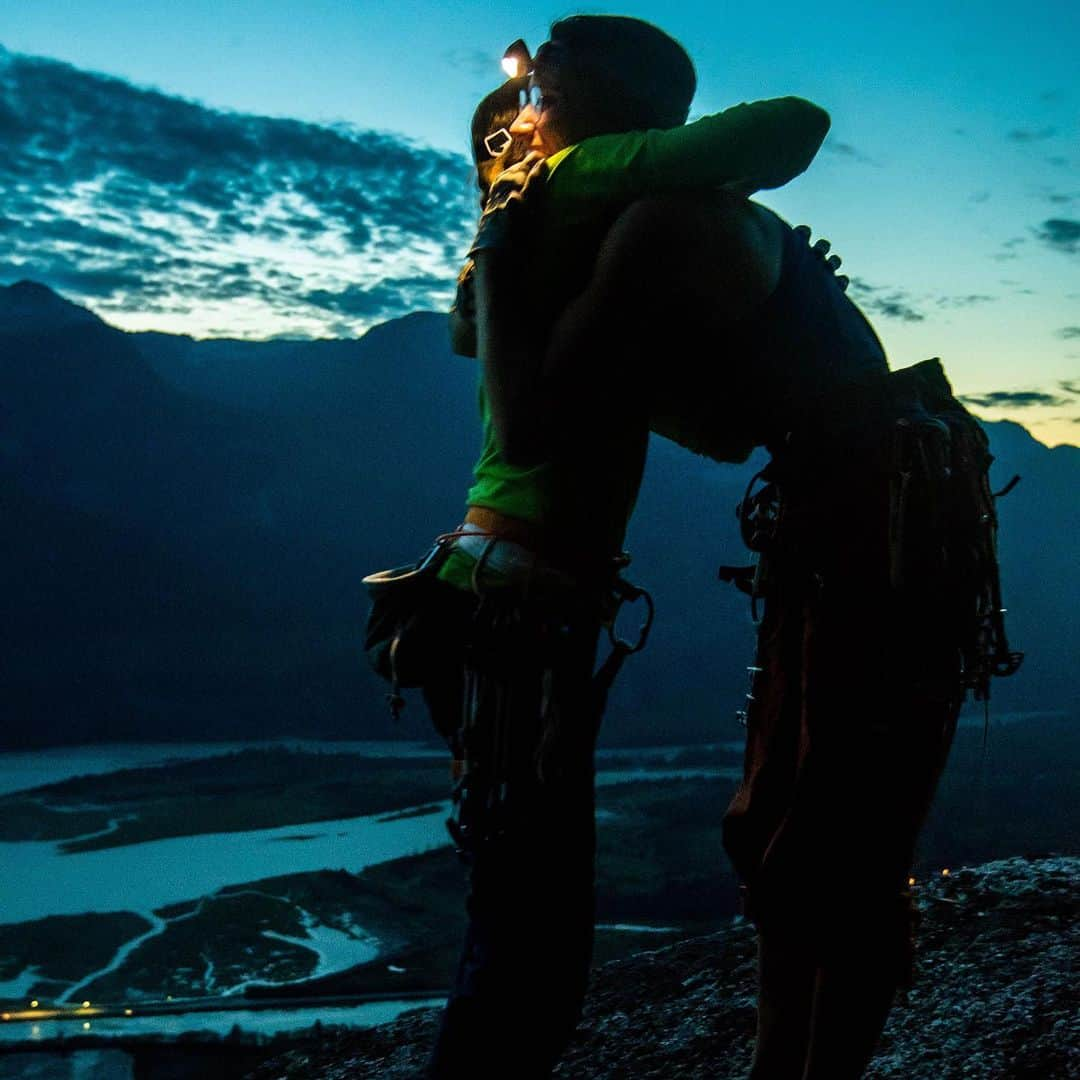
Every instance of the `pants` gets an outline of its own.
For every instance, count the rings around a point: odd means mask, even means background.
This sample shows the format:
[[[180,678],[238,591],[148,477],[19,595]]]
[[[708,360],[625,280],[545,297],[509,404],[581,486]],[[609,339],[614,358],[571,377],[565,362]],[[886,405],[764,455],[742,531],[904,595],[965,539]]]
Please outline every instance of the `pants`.
[[[465,697],[464,722],[450,738],[455,757],[466,759],[468,771],[458,797],[463,856],[470,867],[465,940],[427,1073],[432,1078],[547,1077],[578,1023],[587,985],[593,943],[595,829],[593,752],[600,711],[591,683],[598,627],[595,618],[556,618],[509,593],[504,597],[489,592],[473,616],[462,687],[443,690],[444,707]]]
[[[749,705],[743,780],[724,817],[724,845],[747,888],[747,911],[758,927],[761,947],[758,1043],[754,1077],[840,1080],[861,1075],[910,963],[911,913],[907,885],[917,837],[949,751],[961,699],[956,638],[946,619],[935,619],[932,597],[899,594],[889,581],[889,486],[880,471],[849,462],[830,461],[784,497],[783,512],[788,531],[771,556]]]

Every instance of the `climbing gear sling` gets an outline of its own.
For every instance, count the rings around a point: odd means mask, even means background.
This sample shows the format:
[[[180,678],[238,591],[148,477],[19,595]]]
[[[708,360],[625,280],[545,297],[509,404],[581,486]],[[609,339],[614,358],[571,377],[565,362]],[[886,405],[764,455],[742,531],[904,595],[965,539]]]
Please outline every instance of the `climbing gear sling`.
[[[461,726],[450,738],[454,761],[453,811],[446,824],[462,859],[470,862],[479,845],[497,841],[506,834],[516,785],[554,784],[571,777],[589,761],[608,693],[626,658],[646,647],[655,612],[650,594],[618,574],[630,561],[625,555],[617,561],[606,585],[530,592],[506,586],[482,591],[467,635]],[[643,620],[632,638],[624,637],[617,626],[619,610],[640,600],[646,606]],[[612,648],[603,663],[594,671],[597,631],[605,629]]]

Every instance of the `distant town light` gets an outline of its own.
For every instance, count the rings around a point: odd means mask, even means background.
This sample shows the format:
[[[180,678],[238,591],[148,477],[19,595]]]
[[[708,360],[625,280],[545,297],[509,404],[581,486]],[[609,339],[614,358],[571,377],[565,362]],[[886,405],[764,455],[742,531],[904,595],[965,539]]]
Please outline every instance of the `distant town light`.
[[[950,870],[947,868],[943,868],[941,872],[942,876],[946,877],[950,874]]]
[[[88,1000],[84,1000],[82,1003],[82,1008],[88,1008],[91,1006],[91,1002]]]
[[[84,1021],[83,1025],[83,1030],[90,1030],[91,1025],[90,1021]]]
[[[0,1014],[0,1018],[4,1021],[10,1020],[10,1013],[5,1012]]]
[[[909,887],[913,886],[917,883],[915,877],[909,877],[908,882]]]
[[[36,1008],[40,1005],[38,1000],[32,1000],[30,1004],[32,1008]]]
[[[168,1002],[172,1002],[173,1000],[173,996],[171,995],[167,995],[166,997],[166,1001]]]

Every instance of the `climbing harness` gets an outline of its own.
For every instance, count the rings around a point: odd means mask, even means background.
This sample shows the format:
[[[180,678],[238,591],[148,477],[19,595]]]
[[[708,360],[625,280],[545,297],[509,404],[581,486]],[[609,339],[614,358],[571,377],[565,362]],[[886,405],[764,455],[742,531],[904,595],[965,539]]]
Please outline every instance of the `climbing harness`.
[[[481,590],[468,635],[463,685],[461,725],[452,737],[453,810],[445,823],[462,860],[469,863],[480,846],[499,841],[507,833],[516,785],[554,784],[592,758],[587,751],[595,739],[606,698],[627,657],[645,648],[655,615],[651,594],[620,576],[630,559],[621,556],[600,595],[575,584],[565,591],[533,591],[505,586]],[[635,634],[625,637],[617,625],[621,609],[641,601],[645,611]],[[595,673],[590,662],[597,628],[605,630],[612,648]]]

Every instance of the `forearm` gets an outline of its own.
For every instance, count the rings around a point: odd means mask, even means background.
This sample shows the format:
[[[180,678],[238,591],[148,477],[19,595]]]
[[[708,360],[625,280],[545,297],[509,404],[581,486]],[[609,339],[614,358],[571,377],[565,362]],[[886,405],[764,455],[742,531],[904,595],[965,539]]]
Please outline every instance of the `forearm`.
[[[785,97],[737,105],[721,113],[671,131],[651,133],[653,161],[649,167],[657,172],[682,171],[680,187],[737,186],[752,190],[780,187],[806,170],[822,145],[831,123],[828,114],[813,103],[797,97]]]
[[[748,194],[760,189],[782,186],[807,168],[821,146],[830,125],[829,115],[815,104],[794,96],[741,104],[677,128],[594,137],[581,142],[553,169],[549,183],[566,203],[569,216],[585,214],[588,206],[635,199],[657,193],[727,187]]]

